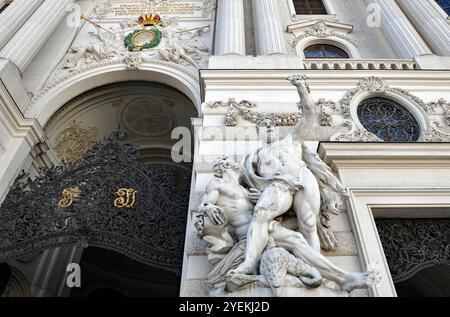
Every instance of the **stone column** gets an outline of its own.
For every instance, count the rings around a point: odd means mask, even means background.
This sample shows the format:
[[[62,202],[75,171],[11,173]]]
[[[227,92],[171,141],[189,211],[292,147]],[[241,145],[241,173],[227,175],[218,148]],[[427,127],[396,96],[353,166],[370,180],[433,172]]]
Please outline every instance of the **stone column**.
[[[27,67],[61,21],[64,17],[70,8],[69,5],[75,0],[45,0],[42,4],[31,17],[10,40],[4,47],[0,53],[0,57],[5,58],[10,60],[23,72]]]
[[[279,54],[286,55],[287,53],[285,36],[280,21],[281,16],[278,7],[278,0],[253,0],[253,15],[255,32],[257,55],[274,55]]]
[[[420,55],[433,54],[408,20],[394,0],[366,0],[367,3],[374,3],[379,6],[381,15],[381,26],[386,38],[400,58],[410,59]]]
[[[450,56],[450,27],[445,18],[436,11],[434,0],[397,0],[397,2],[402,9],[416,28],[416,29],[423,37],[426,42],[430,45],[432,49],[437,55]]]
[[[244,12],[244,7],[243,0],[219,0],[218,2],[216,26],[215,55],[223,56],[228,55],[232,55],[245,56],[246,52],[245,47],[245,35]]]
[[[0,50],[17,31],[29,18],[41,4],[42,4],[43,0],[15,0],[1,13],[0,34]],[[0,0],[0,8],[7,3],[5,0]]]

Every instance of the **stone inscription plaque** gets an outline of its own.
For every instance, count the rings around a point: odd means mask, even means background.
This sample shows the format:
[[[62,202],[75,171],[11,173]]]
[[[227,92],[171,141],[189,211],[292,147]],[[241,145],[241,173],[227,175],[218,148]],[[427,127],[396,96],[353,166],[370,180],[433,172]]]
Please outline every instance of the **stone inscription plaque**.
[[[117,17],[115,18],[134,16],[138,16],[145,13],[156,13],[163,16],[176,16],[181,17],[204,18],[210,17],[214,7],[215,0],[192,0],[188,1],[160,0],[156,0],[152,1],[142,2],[135,1],[125,2],[127,1],[113,3],[111,7],[110,17]]]

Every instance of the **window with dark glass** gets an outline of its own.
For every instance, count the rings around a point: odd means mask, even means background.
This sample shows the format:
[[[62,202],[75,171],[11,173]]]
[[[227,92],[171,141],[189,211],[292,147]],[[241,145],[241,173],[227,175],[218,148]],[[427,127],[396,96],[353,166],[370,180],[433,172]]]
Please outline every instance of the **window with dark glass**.
[[[414,116],[404,107],[398,103],[392,100],[379,97],[378,97],[365,100],[359,105],[357,111],[360,122],[367,130],[387,142],[413,142],[418,141],[420,134],[420,128],[418,123]]]
[[[447,14],[448,15],[450,15],[450,0],[436,0],[436,1],[439,5]]]
[[[304,54],[305,54],[305,58],[349,58],[348,54],[343,50],[335,46],[323,44],[318,44],[320,45],[314,45],[309,47],[305,49]]]
[[[304,14],[305,15],[326,15],[327,13],[326,9],[322,0],[293,0],[294,5],[296,13],[296,14],[300,15]]]

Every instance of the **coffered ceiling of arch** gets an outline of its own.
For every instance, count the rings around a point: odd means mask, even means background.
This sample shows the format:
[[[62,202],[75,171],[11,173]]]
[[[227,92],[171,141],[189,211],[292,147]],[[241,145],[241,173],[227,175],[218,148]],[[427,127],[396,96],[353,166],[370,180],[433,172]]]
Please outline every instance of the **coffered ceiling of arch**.
[[[91,146],[92,142],[101,140],[119,126],[128,134],[129,141],[138,145],[142,148],[153,148],[170,149],[175,141],[171,139],[171,133],[174,128],[180,126],[191,127],[190,119],[197,116],[195,108],[187,97],[172,88],[162,85],[137,82],[115,84],[101,87],[81,95],[62,107],[50,120],[46,126],[45,131],[56,154],[63,163],[72,163],[82,157]]]

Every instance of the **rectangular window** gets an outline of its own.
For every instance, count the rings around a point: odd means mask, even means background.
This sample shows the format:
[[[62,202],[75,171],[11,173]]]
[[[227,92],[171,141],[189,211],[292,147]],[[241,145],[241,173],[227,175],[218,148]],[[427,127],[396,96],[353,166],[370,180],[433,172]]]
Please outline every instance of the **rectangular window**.
[[[450,15],[450,0],[436,0],[436,1],[441,8],[448,14],[446,15]]]
[[[322,0],[293,0],[293,3],[295,8],[296,14],[301,15],[326,15],[327,11],[324,4]]]

